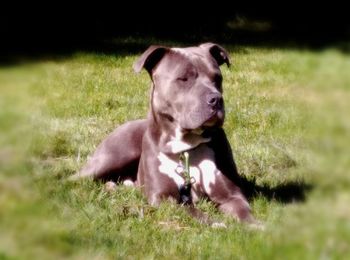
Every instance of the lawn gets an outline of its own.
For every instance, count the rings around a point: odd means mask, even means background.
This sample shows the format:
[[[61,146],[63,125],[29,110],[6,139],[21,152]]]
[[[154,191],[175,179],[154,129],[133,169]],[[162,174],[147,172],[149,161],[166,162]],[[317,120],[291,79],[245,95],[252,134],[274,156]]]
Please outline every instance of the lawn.
[[[0,259],[110,259],[114,258],[147,259],[343,259],[350,255],[350,150],[350,56],[331,47],[320,50],[236,46],[225,44],[231,55],[232,64],[230,68],[222,66],[224,93],[227,114],[224,127],[233,149],[240,174],[255,184],[251,203],[254,215],[266,224],[266,231],[256,231],[225,217],[209,202],[203,201],[197,206],[228,225],[228,229],[217,229],[202,225],[189,217],[181,208],[165,203],[156,209],[149,206],[139,190],[121,186],[115,193],[107,193],[101,183],[89,181],[70,183],[65,178],[80,168],[100,141],[117,126],[128,120],[144,117],[147,112],[150,81],[146,72],[136,75],[131,68],[141,51],[124,51],[115,53],[79,52],[64,56],[0,66]]]

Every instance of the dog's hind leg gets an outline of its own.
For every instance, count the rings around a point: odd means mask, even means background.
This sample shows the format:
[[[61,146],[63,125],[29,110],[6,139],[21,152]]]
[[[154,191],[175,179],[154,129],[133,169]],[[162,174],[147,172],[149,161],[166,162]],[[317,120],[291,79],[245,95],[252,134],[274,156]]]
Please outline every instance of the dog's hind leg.
[[[82,178],[105,179],[113,179],[118,181],[129,178],[136,181],[136,174],[141,153],[141,147],[143,135],[147,126],[147,120],[135,120],[122,125],[116,129],[105,139],[101,143],[86,164],[80,171],[69,178],[69,180],[77,180]]]

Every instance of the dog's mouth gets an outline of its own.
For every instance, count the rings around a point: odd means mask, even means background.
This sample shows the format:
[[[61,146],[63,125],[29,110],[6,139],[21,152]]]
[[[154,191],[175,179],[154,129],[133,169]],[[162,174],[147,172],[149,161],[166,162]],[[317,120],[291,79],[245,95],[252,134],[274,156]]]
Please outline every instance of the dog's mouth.
[[[187,122],[187,124],[185,127],[181,127],[187,132],[190,132],[194,134],[200,135],[205,131],[209,129],[211,129],[218,128],[222,126],[224,122],[224,110],[213,110],[210,114],[203,118],[203,116],[198,120],[192,120],[192,122]]]
[[[211,113],[213,114],[203,123],[203,127],[207,128],[216,127],[221,127],[224,121],[224,111],[222,110],[215,110]]]

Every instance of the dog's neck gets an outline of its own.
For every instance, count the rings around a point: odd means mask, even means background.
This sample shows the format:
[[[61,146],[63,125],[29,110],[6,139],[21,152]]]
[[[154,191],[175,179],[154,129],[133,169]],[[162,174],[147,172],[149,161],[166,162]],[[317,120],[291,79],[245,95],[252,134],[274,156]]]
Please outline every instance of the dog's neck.
[[[201,144],[210,142],[211,138],[202,136],[202,131],[198,130],[197,131],[193,130],[194,131],[183,130],[175,121],[171,122],[170,120],[160,120],[159,115],[156,118],[154,112],[150,111],[149,116],[149,127],[151,128],[151,132],[156,138],[152,139],[158,141],[158,146],[163,153],[168,154],[177,154],[194,149]]]
[[[211,139],[210,137],[206,138],[197,133],[193,133],[192,131],[187,133],[183,133],[180,127],[175,128],[175,135],[174,135],[169,138],[171,139],[166,142],[166,148],[171,152],[169,153],[177,154],[193,149],[200,145],[200,144],[209,142]]]

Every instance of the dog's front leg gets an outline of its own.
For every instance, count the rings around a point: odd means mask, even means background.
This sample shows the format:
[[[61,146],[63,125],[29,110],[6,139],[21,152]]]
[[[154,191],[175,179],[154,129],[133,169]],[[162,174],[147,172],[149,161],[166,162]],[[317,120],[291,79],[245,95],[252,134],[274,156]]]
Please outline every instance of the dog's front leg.
[[[220,211],[236,219],[241,222],[245,222],[251,224],[256,224],[257,222],[251,213],[251,209],[247,200],[237,185],[219,171],[217,172],[215,182],[210,183],[209,187],[206,187],[206,191],[210,199],[216,204]]]
[[[227,183],[221,187],[217,187],[218,189],[213,188],[213,193],[209,195],[212,200],[216,203],[220,211],[227,215],[236,219],[240,222],[247,223],[251,227],[255,229],[264,230],[264,224],[261,222],[255,219],[251,213],[251,209],[248,202],[244,196],[241,192],[239,188],[232,183],[230,183],[230,180],[226,179],[229,183]],[[223,186],[226,188],[222,188]],[[228,188],[227,190],[224,189]]]
[[[255,221],[254,217],[251,214],[250,206],[249,205],[245,198],[240,194],[236,194],[231,196],[225,200],[218,204],[218,206],[219,210],[226,214],[235,218],[239,221],[251,223],[254,223]]]

